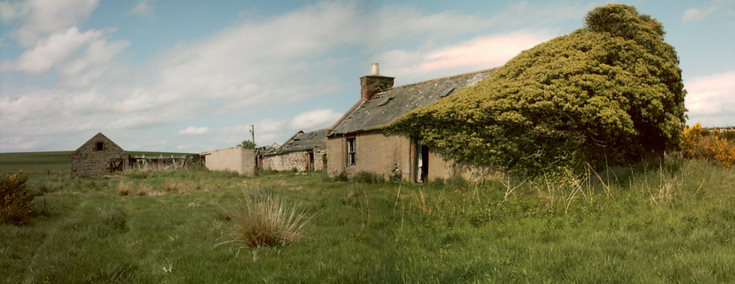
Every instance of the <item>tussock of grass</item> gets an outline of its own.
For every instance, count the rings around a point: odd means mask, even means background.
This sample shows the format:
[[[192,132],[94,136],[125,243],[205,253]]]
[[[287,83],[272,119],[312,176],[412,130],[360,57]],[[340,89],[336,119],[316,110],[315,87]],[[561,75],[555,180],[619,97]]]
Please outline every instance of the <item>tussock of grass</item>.
[[[144,196],[148,195],[150,191],[150,187],[146,185],[140,185],[138,189],[136,194],[139,196]]]
[[[120,182],[117,187],[118,193],[119,195],[124,196],[128,195],[130,191],[130,185],[126,184],[127,183]]]
[[[178,191],[178,189],[180,186],[180,184],[178,182],[168,181],[165,184],[165,188],[167,192]]]
[[[283,246],[300,239],[305,236],[304,228],[311,221],[312,217],[296,205],[291,205],[285,202],[281,199],[270,195],[257,195],[243,200],[241,206],[233,210],[232,216],[235,226],[233,234],[236,241],[241,241],[249,247],[274,246]]]

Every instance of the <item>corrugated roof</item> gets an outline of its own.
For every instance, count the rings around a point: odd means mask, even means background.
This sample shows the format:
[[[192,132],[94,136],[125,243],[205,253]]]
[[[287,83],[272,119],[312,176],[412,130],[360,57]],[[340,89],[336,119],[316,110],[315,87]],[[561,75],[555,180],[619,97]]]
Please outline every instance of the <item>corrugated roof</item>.
[[[490,76],[496,69],[491,69],[421,82],[392,88],[376,95],[367,101],[360,101],[353,107],[353,111],[345,115],[332,130],[328,135],[343,134],[376,129],[389,124],[411,110],[430,104],[439,100],[441,95],[453,88],[457,91],[468,86],[472,86]]]
[[[329,129],[322,129],[314,131],[305,133],[302,131],[297,132],[295,135],[281,145],[273,154],[282,154],[299,151],[311,150],[317,148],[326,149],[326,139]]]

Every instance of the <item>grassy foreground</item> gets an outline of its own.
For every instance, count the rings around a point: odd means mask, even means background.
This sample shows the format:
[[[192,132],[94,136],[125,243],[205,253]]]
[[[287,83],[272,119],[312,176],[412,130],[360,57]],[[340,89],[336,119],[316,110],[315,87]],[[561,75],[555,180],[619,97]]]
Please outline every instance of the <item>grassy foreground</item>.
[[[72,179],[65,175],[34,175],[29,186],[49,192],[33,202],[38,213],[26,226],[0,225],[0,282],[140,282],[144,283],[179,282],[211,283],[234,282],[409,282],[414,283],[451,282],[734,282],[735,274],[735,171],[700,161],[684,161],[663,168],[635,169],[633,174],[602,177],[610,183],[596,182],[581,184],[572,177],[551,177],[534,182],[493,182],[472,186],[459,180],[423,185],[391,183],[371,184],[329,181],[323,173],[266,173],[254,179],[203,170],[130,173],[106,179]],[[306,228],[306,238],[284,246],[252,249],[232,240],[233,212],[243,200],[254,194],[274,195],[314,216]],[[119,195],[120,184],[131,193],[125,196]],[[146,195],[136,195],[142,188]]]

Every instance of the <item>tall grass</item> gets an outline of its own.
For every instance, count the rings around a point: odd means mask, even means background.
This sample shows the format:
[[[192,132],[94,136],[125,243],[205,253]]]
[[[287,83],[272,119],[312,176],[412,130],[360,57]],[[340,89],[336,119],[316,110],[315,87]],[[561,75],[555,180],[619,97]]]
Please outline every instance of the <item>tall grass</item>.
[[[239,206],[233,209],[231,213],[231,217],[234,223],[234,228],[233,235],[234,239],[243,243],[249,247],[274,246],[284,246],[292,242],[299,240],[305,236],[305,226],[310,222],[313,217],[309,215],[297,205],[291,205],[279,198],[268,194],[256,194],[244,199]]]
[[[209,283],[262,281],[276,283],[310,282],[343,283],[365,282],[382,283],[405,282],[427,283],[444,282],[533,282],[537,283],[586,282],[660,283],[665,282],[714,282],[727,283],[735,281],[735,212],[735,169],[721,167],[706,161],[668,159],[664,164],[634,165],[627,169],[583,175],[547,174],[546,179],[532,180],[502,179],[474,185],[460,180],[423,184],[385,182],[373,184],[329,181],[324,173],[276,173],[250,178],[204,171],[176,171],[153,173],[144,178],[122,174],[106,179],[72,179],[68,176],[33,175],[27,184],[32,188],[47,186],[49,193],[32,201],[33,208],[46,208],[41,215],[31,217],[27,226],[0,225],[0,283],[43,282],[198,282]],[[289,232],[288,243],[247,239],[266,235],[265,220],[279,220]],[[142,184],[153,191],[144,198],[119,196],[117,188],[120,183],[129,185],[132,196]],[[253,257],[236,253],[249,243],[255,247]],[[178,190],[166,191],[166,183],[179,183]],[[252,233],[237,228],[245,223]],[[255,223],[256,216],[266,216]]]

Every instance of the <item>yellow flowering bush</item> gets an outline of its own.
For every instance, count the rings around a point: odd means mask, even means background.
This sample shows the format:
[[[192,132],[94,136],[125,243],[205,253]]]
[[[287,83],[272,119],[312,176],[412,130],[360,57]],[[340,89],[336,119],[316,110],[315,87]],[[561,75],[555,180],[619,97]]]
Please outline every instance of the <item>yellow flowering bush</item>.
[[[735,166],[735,139],[731,138],[735,132],[731,130],[723,130],[717,129],[709,130],[701,127],[701,124],[698,123],[693,126],[685,128],[683,132],[684,140],[682,144],[682,150],[685,156],[691,158],[695,158],[706,159],[714,162],[726,167],[731,167]]]

